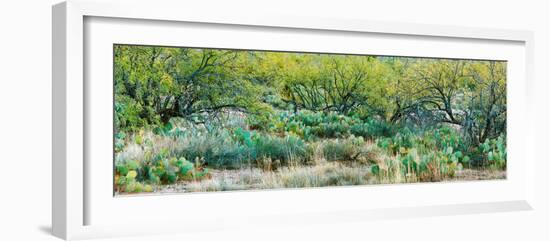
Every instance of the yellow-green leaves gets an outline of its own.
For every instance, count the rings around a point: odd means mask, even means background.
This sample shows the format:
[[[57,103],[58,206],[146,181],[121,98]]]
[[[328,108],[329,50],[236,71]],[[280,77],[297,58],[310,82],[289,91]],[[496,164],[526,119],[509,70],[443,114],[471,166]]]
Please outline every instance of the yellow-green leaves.
[[[137,172],[133,170],[131,171],[129,171],[126,176],[127,179],[135,179],[137,176]]]
[[[160,81],[160,87],[162,92],[165,93],[170,93],[173,87],[173,77],[166,73],[163,73],[163,74]]]

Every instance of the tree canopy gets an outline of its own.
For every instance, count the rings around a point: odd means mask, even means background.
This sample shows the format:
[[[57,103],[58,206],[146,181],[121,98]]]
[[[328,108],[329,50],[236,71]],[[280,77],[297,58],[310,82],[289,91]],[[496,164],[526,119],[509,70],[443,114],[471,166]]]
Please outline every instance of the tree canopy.
[[[114,49],[115,121],[116,128],[123,130],[136,130],[140,128],[164,125],[174,118],[182,118],[199,123],[228,111],[240,112],[259,121],[269,119],[272,113],[278,111],[298,112],[305,110],[316,112],[336,112],[343,115],[371,118],[389,122],[423,127],[440,123],[454,125],[466,134],[471,142],[477,144],[506,132],[506,62],[502,61],[421,58],[328,54],[187,48],[115,45]]]

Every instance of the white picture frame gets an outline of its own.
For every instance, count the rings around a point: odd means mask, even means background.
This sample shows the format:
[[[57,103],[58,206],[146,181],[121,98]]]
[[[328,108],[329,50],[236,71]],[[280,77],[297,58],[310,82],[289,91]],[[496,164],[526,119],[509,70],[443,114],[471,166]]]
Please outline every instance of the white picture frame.
[[[150,2],[116,1],[103,2],[72,0],[53,6],[53,68],[53,119],[52,218],[53,234],[64,239],[78,239],[130,235],[204,231],[206,222],[208,229],[219,229],[237,226],[270,224],[289,225],[305,222],[318,223],[376,219],[523,210],[533,209],[535,160],[533,131],[529,122],[533,66],[533,34],[529,31],[489,29],[337,19],[318,19],[284,16],[219,16],[190,11],[183,15],[178,10],[186,7],[184,2],[166,0]],[[155,31],[167,25],[185,32],[185,26],[198,24],[202,27],[215,26],[229,32],[252,28],[251,34],[285,34],[289,32],[304,34],[303,41],[313,37],[307,34],[312,33],[319,38],[347,36],[351,34],[381,36],[413,41],[439,41],[445,51],[426,54],[435,57],[445,57],[452,54],[456,57],[483,58],[490,55],[511,61],[513,78],[509,81],[510,125],[514,127],[507,142],[510,149],[510,167],[507,180],[445,184],[379,185],[375,187],[356,187],[220,193],[188,195],[169,195],[117,198],[103,194],[104,184],[91,184],[90,178],[95,181],[94,176],[105,176],[106,181],[112,177],[112,173],[87,160],[91,154],[89,135],[103,129],[97,125],[90,127],[91,118],[98,118],[96,108],[103,109],[94,96],[99,92],[90,93],[88,89],[102,89],[99,85],[87,83],[85,78],[91,78],[85,68],[92,68],[106,72],[96,65],[105,55],[96,54],[90,59],[90,47],[101,52],[103,45],[134,38],[152,44],[180,46],[179,42],[162,35],[157,39],[138,34],[134,31],[120,31],[132,28],[125,23],[135,26],[143,25],[142,32]],[[214,200],[223,200],[235,207],[234,211],[214,207],[209,218],[200,218],[200,206],[213,205]],[[147,212],[139,217],[131,216],[134,210],[150,210],[154,207],[160,210],[174,210],[168,214],[159,215]],[[195,211],[185,210],[186,215],[193,217],[193,223],[178,219],[184,211],[176,207],[185,203],[196,207]],[[379,54],[374,49],[340,49],[339,52],[367,51],[371,54]],[[289,45],[265,45],[256,48],[293,48]],[[498,43],[511,54],[498,55]],[[462,51],[473,44],[482,51]],[[394,55],[419,55],[414,52],[407,54],[396,49]],[[427,200],[436,197],[435,193],[446,193],[440,200]],[[332,199],[313,204],[307,202],[314,199],[325,200],[328,196]],[[404,192],[414,198],[401,201]],[[365,200],[365,194],[380,198]],[[450,186],[457,195],[445,192]],[[429,46],[415,50],[428,52]],[[112,135],[112,130],[105,129],[106,136]],[[268,204],[279,201],[279,208]],[[262,202],[265,206],[255,205],[251,202]],[[91,46],[85,41],[96,41]],[[288,202],[289,197],[299,201]],[[113,32],[121,33],[117,38]],[[106,91],[103,95],[113,93]]]

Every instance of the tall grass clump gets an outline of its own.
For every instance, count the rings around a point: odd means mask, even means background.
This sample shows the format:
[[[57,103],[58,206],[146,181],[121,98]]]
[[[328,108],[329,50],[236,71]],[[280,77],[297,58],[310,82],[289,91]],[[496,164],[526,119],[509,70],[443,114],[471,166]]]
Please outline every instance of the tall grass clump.
[[[281,137],[266,135],[257,135],[254,139],[254,153],[255,159],[268,158],[275,160],[280,160],[282,165],[301,164],[305,162],[308,158],[308,154],[307,147],[304,141],[297,137],[293,136],[289,136]]]
[[[233,139],[229,131],[221,129],[215,129],[210,131],[198,132],[177,138],[180,146],[182,147],[178,154],[190,160],[194,160],[198,158],[204,160],[206,165],[214,167],[219,167],[236,168],[246,163],[247,160],[253,155],[252,150],[246,146],[242,145]]]
[[[361,154],[365,154],[363,146],[366,144],[362,137],[351,137],[347,139],[341,139],[329,140],[324,142],[323,151],[324,156],[327,161],[357,161]]]

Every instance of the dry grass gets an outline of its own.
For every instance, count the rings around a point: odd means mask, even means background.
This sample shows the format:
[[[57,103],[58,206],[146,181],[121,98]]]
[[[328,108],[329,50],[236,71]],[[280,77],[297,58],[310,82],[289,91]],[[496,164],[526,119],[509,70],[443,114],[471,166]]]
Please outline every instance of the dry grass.
[[[159,153],[164,149],[168,150],[170,152],[176,152],[181,150],[183,145],[179,141],[181,140],[175,140],[174,138],[158,135],[151,132],[142,132],[131,135],[126,145],[122,151],[116,153],[116,160],[135,160],[140,162],[154,154]],[[135,142],[139,135],[142,143],[138,144]]]
[[[182,182],[175,185],[169,185],[164,187],[160,192],[194,192],[217,191],[240,190],[290,188],[356,185],[368,184],[369,168],[365,165],[350,166],[337,162],[324,162],[316,165],[306,166],[282,167],[274,171],[267,171],[257,168],[252,168],[233,170],[213,170],[211,174],[213,178],[196,182]]]
[[[323,162],[315,165],[307,166],[283,167],[273,171],[268,171],[257,168],[252,168],[233,170],[213,170],[211,179],[193,182],[181,182],[173,185],[169,185],[158,187],[157,191],[163,193],[229,191],[234,190],[254,190],[265,189],[298,188],[357,185],[380,184],[409,183],[420,182],[411,178],[406,179],[400,175],[385,178],[371,173],[369,165],[361,164],[346,164],[339,162]],[[488,180],[505,178],[505,172],[492,170],[465,170],[458,172],[455,177],[439,180],[444,181]]]

